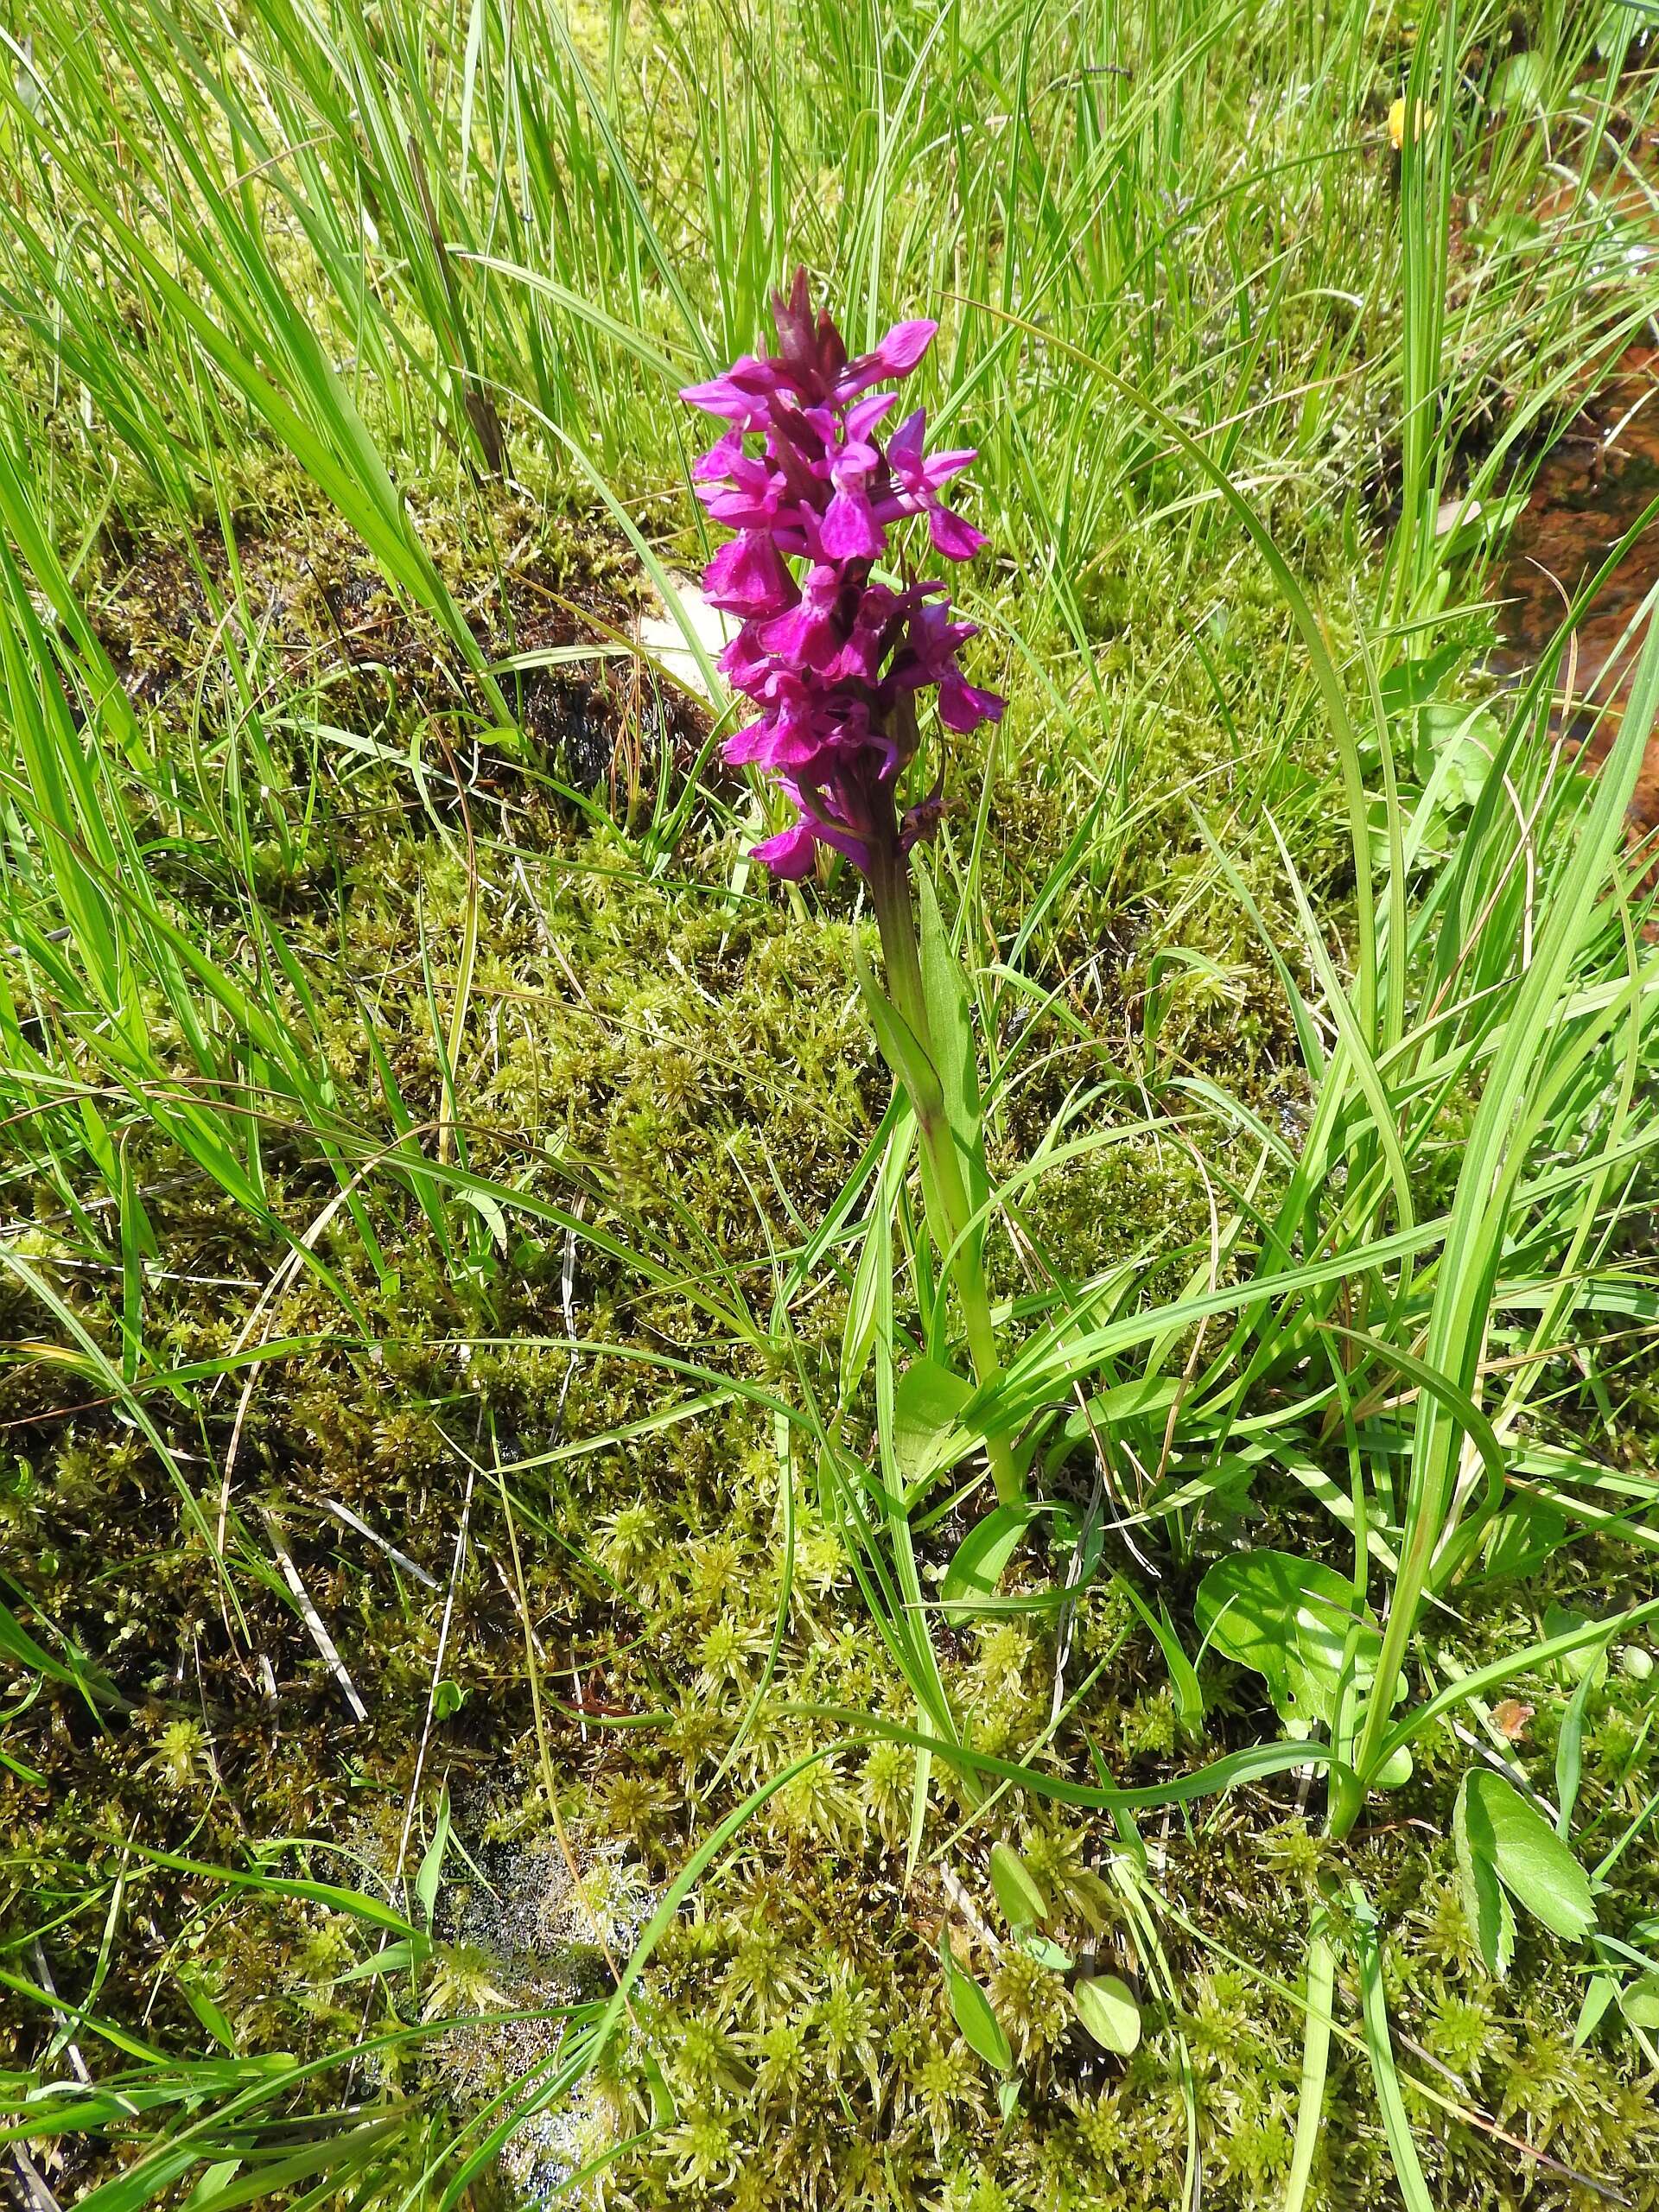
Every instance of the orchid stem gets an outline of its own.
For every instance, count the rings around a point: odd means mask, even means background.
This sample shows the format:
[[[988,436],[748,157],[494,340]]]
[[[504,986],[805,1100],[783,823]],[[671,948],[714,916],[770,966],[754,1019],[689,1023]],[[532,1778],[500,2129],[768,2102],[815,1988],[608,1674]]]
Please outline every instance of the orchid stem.
[[[912,1096],[911,1102],[944,1221],[931,1224],[941,1252],[955,1252],[953,1273],[976,1379],[986,1389],[1001,1372],[982,1259],[976,1242],[966,1234],[973,1214],[952,1131],[938,1108]],[[872,902],[882,944],[889,995],[894,1007],[936,1068],[939,1059],[929,1024],[906,865],[901,855],[870,872]],[[987,1452],[1000,1504],[1018,1503],[1024,1497],[1024,1485],[1006,1437],[993,1435],[987,1438]]]

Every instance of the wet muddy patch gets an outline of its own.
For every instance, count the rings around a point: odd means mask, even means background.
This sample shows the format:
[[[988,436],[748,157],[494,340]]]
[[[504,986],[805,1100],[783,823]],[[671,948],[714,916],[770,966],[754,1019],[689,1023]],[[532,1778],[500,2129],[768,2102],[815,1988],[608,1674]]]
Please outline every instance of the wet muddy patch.
[[[1646,625],[1633,620],[1659,574],[1659,346],[1632,346],[1536,468],[1528,502],[1516,519],[1494,589],[1499,639],[1488,664],[1496,674],[1519,683],[1529,676],[1554,645],[1575,598],[1611,561],[1612,568],[1573,626],[1557,677],[1554,724],[1593,761],[1605,756],[1627,701]],[[1659,829],[1659,732],[1650,741],[1630,810],[1631,829],[1643,835]]]
[[[365,760],[409,754],[414,733],[433,733],[423,750],[454,770],[447,801],[441,774],[428,787],[440,806],[498,802],[512,814],[517,842],[537,844],[533,817],[564,791],[588,795],[624,818],[664,766],[677,778],[698,771],[709,725],[708,708],[657,640],[662,611],[630,548],[600,527],[550,521],[509,502],[463,539],[453,528],[429,548],[511,707],[514,725],[477,743],[465,733],[494,720],[452,645],[391,591],[372,557],[343,524],[310,515],[268,518],[229,550],[217,529],[144,544],[111,531],[99,544],[91,610],[95,629],[136,709],[160,726],[194,728],[208,747],[238,734],[257,737],[261,756],[301,783],[315,772],[319,741],[336,769],[336,812],[346,819],[361,803],[383,810],[386,794],[365,784]]]

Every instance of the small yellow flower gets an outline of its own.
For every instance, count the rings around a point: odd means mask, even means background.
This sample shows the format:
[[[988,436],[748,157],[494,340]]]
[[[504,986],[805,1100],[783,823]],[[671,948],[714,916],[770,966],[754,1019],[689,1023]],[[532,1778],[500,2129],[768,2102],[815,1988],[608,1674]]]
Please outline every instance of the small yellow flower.
[[[1407,132],[1407,99],[1402,94],[1392,102],[1388,114],[1388,132],[1392,147],[1397,151],[1402,149]],[[1418,105],[1411,130],[1414,141],[1421,141],[1434,126],[1437,113],[1433,108]]]

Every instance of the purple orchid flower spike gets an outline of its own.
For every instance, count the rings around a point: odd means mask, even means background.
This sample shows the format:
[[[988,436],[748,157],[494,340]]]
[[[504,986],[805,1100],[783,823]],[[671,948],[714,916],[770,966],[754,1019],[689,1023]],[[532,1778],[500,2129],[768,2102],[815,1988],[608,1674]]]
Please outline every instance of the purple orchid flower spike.
[[[873,565],[887,555],[892,526],[925,514],[933,551],[952,562],[969,559],[986,540],[942,500],[941,489],[976,457],[971,448],[926,453],[925,412],[916,410],[883,444],[876,434],[896,397],[871,387],[909,375],[925,354],[938,325],[922,318],[897,323],[870,353],[853,359],[828,309],[812,308],[805,270],[797,270],[787,299],[773,295],[778,353],[741,357],[724,374],[684,389],[683,399],[730,425],[695,469],[697,493],[713,518],[738,532],[715,556],[704,579],[709,600],[742,625],[720,660],[729,682],[760,710],[728,744],[727,759],[766,768],[797,809],[798,821],[753,855],[781,877],[805,875],[820,844],[843,855],[868,876],[893,879],[913,844],[935,834],[944,804],[939,788],[900,817],[897,782],[918,749],[917,695],[932,690],[943,724],[963,734],[1001,716],[1004,701],[963,677],[958,657],[975,626],[953,620],[944,586],[932,581],[877,582]]]
[[[754,848],[753,855],[783,880],[810,874],[821,847],[842,855],[865,876],[883,950],[887,997],[868,985],[882,1049],[914,1112],[929,1228],[960,1300],[975,1374],[984,1390],[1000,1370],[973,1186],[961,1160],[962,1131],[943,1118],[939,1092],[917,1082],[918,1065],[945,1066],[963,1039],[936,1029],[925,969],[941,957],[937,901],[912,870],[912,849],[936,836],[944,809],[943,766],[925,796],[902,802],[899,786],[919,748],[918,701],[931,692],[941,726],[964,734],[1001,717],[1003,699],[965,679],[960,657],[976,628],[956,619],[945,587],[894,558],[889,542],[896,525],[925,516],[931,551],[950,562],[969,559],[986,541],[944,500],[943,491],[976,457],[971,448],[927,452],[925,412],[915,410],[883,441],[880,432],[896,395],[874,388],[906,377],[925,356],[937,326],[925,318],[896,324],[871,352],[853,359],[830,315],[811,304],[805,270],[796,272],[787,299],[773,295],[779,352],[741,358],[725,374],[686,389],[682,396],[728,426],[694,471],[697,493],[711,516],[736,532],[709,563],[704,585],[711,602],[741,620],[720,663],[730,683],[759,710],[727,743],[728,761],[762,767],[795,810],[790,826]],[[985,1446],[999,1500],[1007,1505],[1023,1496],[1022,1478],[1007,1436],[989,1434]],[[920,937],[912,890],[924,894]],[[972,1139],[985,1178],[982,1132]]]

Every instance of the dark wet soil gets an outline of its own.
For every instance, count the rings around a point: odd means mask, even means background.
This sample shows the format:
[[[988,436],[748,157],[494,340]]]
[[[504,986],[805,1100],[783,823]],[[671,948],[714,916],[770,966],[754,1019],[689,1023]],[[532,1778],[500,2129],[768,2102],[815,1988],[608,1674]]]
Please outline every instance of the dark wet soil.
[[[1559,727],[1581,740],[1592,760],[1605,753],[1630,690],[1644,626],[1626,635],[1627,628],[1659,573],[1659,346],[1631,347],[1539,467],[1527,506],[1515,525],[1504,568],[1497,582],[1500,643],[1491,659],[1496,672],[1517,678],[1528,675],[1552,645],[1575,594],[1607,561],[1627,533],[1642,525],[1578,623],[1560,671],[1556,716]],[[1655,733],[1631,804],[1631,826],[1643,834],[1659,830],[1659,734]],[[1597,713],[1609,704],[1616,710],[1596,726]]]
[[[537,550],[530,513],[510,504],[489,518],[498,543],[472,549],[471,567],[451,580],[479,643],[493,662],[519,657],[531,664],[499,677],[522,736],[522,757],[532,768],[626,812],[629,791],[664,752],[681,775],[699,761],[709,721],[700,704],[677,690],[663,691],[633,658],[561,658],[584,647],[626,644],[648,596],[628,549],[597,531],[571,530],[564,540]],[[281,662],[289,682],[310,671],[327,721],[361,734],[382,735],[428,715],[447,723],[458,706],[483,709],[448,644],[395,598],[372,559],[346,527],[309,518],[247,534],[238,545],[238,568],[248,611],[259,627],[259,652]],[[112,533],[105,544],[92,620],[136,707],[177,715],[187,727],[198,699],[209,723],[238,706],[230,684],[202,690],[202,662],[217,660],[225,625],[239,616],[226,546],[216,530],[202,529],[191,542],[137,544]],[[492,753],[493,767],[475,768],[469,790],[487,794],[504,765]]]

